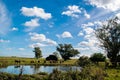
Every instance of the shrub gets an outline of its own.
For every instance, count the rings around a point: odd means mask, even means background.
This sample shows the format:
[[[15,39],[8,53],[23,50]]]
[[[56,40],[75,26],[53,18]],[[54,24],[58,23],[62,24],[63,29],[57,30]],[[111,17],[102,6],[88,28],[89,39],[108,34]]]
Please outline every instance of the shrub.
[[[45,59],[48,60],[53,60],[57,61],[59,59],[54,55],[50,55]]]
[[[86,66],[91,64],[91,63],[88,57],[86,56],[81,56],[78,61],[78,65],[82,67]]]
[[[81,71],[81,78],[84,80],[104,80],[105,74],[105,72],[100,68],[96,66],[85,66]]]
[[[100,62],[105,61],[106,58],[103,54],[99,53],[94,53],[90,58],[91,61],[96,63]]]

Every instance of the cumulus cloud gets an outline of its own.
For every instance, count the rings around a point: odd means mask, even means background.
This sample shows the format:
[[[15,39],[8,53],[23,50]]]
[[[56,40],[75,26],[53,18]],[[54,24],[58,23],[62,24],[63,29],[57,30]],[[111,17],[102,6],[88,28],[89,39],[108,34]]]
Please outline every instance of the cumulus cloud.
[[[43,47],[47,46],[47,45],[40,43],[33,43],[35,44],[30,44],[29,46],[30,48],[39,47]]]
[[[11,41],[9,40],[0,39],[0,43],[9,43]]]
[[[24,23],[25,24],[23,25],[28,27],[27,31],[30,31],[39,26],[40,26],[39,19],[35,18],[36,19],[31,19],[31,20]]]
[[[62,11],[62,15],[65,15],[73,17],[78,17],[79,15],[77,14],[81,13],[81,9],[80,11],[79,6],[74,5],[72,6],[68,6],[68,10],[63,12]]]
[[[61,35],[57,34],[56,36],[59,38],[72,38],[73,37],[71,33],[67,31],[64,31]]]
[[[53,46],[57,45],[57,42],[48,38],[43,34],[34,33],[30,33],[28,34],[32,37],[30,37],[31,41],[37,42],[37,43],[30,45],[33,46],[37,46],[35,45],[39,46],[37,45],[42,46]]]
[[[11,24],[11,17],[7,14],[9,14],[6,7],[4,3],[3,4],[1,0],[0,3],[0,34],[5,34],[9,31],[9,27]]]
[[[51,13],[46,13],[43,8],[34,7],[32,8],[22,7],[21,10],[22,14],[29,17],[38,17],[42,19],[47,20],[51,18],[52,18],[52,17]]]
[[[81,15],[79,14],[84,14],[84,15],[88,20],[90,17],[90,16],[86,11],[85,9],[78,7],[80,6],[74,5],[69,5],[67,8],[68,10],[62,12],[62,15],[65,15],[77,18]]]
[[[10,30],[14,31],[18,31],[18,28],[14,27]]]
[[[96,37],[94,31],[95,33],[94,27],[92,27],[96,25],[100,25],[103,23],[99,21],[94,21],[96,22],[89,22],[86,24],[82,24],[81,26],[83,27],[81,27],[83,32],[84,32],[83,38],[84,40],[78,43],[78,45],[77,49],[83,51],[85,54],[87,50],[88,51],[89,51],[90,54],[94,54],[92,53],[101,51],[102,53],[102,51],[99,46],[100,44],[97,38]],[[80,33],[81,33],[81,32],[80,31]]]
[[[62,33],[64,34],[61,35],[62,38],[72,38],[72,36],[70,32],[66,31]]]
[[[34,41],[41,42],[46,41],[46,36],[43,34],[33,33],[29,33],[30,36],[31,34],[31,40]]]
[[[111,11],[115,11],[120,10],[120,0],[89,0],[88,2],[92,5],[97,7],[100,8],[106,9]]]
[[[78,36],[83,36],[84,34],[84,33],[80,31],[78,34]]]

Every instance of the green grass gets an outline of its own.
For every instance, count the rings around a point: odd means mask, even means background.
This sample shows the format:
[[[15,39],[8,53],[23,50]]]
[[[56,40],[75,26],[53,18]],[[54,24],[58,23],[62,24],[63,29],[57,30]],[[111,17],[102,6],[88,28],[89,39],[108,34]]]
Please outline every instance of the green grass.
[[[120,69],[108,69],[106,70],[107,76],[106,75],[105,80],[120,80]]]
[[[20,64],[20,65],[32,65],[32,64],[39,64],[39,65],[75,65],[76,64],[77,59],[67,60],[61,63],[60,63],[60,60],[58,60],[57,62],[50,62],[50,61],[45,61],[45,59],[44,58],[35,59],[35,58],[23,58],[23,57],[0,57],[0,66],[9,66],[10,65]],[[16,63],[15,60],[20,60],[20,63]],[[38,62],[39,61],[39,62]],[[45,62],[44,61],[45,61]]]
[[[120,80],[120,67],[116,68],[109,68],[109,67],[106,69],[104,69],[106,67],[105,66],[105,62],[99,62],[99,67],[101,67],[102,68],[105,70],[106,74],[105,80]],[[111,64],[110,63],[110,65],[111,65]]]

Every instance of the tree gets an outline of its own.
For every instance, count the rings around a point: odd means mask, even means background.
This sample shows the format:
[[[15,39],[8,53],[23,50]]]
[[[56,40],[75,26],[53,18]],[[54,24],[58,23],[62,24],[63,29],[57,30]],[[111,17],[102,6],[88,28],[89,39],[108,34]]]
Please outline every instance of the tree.
[[[106,58],[103,54],[99,53],[94,53],[90,58],[91,61],[96,63],[100,62],[105,61]]]
[[[53,60],[57,61],[58,60],[57,56],[53,55],[49,55],[46,59],[47,60]]]
[[[73,57],[79,54],[79,51],[74,49],[71,44],[59,44],[56,49],[60,54],[63,59],[66,60],[70,59],[70,57]]]
[[[58,58],[60,58],[61,57],[59,53],[57,52],[53,52],[53,56],[54,55]]]
[[[39,47],[35,47],[33,52],[35,52],[35,58],[41,58],[42,57],[42,53]]]
[[[119,24],[120,19],[118,19],[117,17],[113,19],[107,21],[107,23],[102,25],[101,27],[97,29],[95,33],[97,37],[101,44],[101,48],[102,47],[106,50],[107,54],[108,59],[109,58],[113,65],[114,66],[116,67],[117,65],[117,57],[120,51],[120,22]]]

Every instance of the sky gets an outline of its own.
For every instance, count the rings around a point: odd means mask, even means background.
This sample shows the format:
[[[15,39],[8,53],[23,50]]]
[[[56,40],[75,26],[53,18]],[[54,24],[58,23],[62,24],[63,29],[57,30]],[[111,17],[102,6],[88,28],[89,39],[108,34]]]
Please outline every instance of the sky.
[[[0,56],[9,56],[30,57],[34,57],[33,47],[39,47],[41,48],[43,57],[45,57],[51,54],[56,51],[56,46],[58,46],[58,44],[72,44],[75,49],[79,50],[80,54],[80,55],[84,55],[89,56],[94,53],[97,52],[105,52],[99,47],[100,43],[95,36],[94,32],[96,27],[101,26],[104,21],[112,18],[116,16],[120,18],[120,0],[0,0]]]

